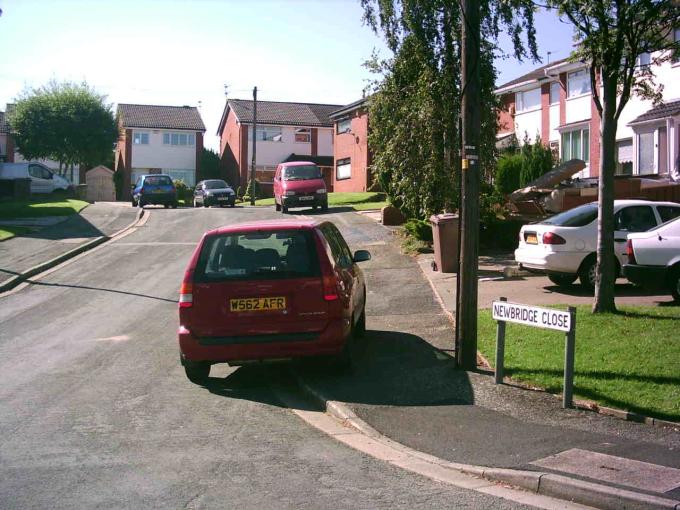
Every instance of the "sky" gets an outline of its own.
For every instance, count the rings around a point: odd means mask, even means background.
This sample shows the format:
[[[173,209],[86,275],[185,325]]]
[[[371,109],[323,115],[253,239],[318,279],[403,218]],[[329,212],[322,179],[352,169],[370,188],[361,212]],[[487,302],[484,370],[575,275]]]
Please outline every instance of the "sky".
[[[50,80],[86,82],[108,98],[111,104],[126,103],[199,106],[206,128],[206,147],[218,148],[217,128],[225,103],[225,83],[230,98],[252,98],[253,85],[258,87],[258,99],[265,100],[346,104],[359,99],[371,75],[362,65],[376,50],[382,58],[391,56],[382,40],[362,23],[362,8],[357,0],[0,0],[0,112],[24,90],[43,85]],[[571,46],[572,29],[548,12],[537,15],[537,34],[541,56],[545,62],[549,50],[551,60],[566,57]],[[497,60],[500,84],[529,71],[541,63],[519,62],[514,59]],[[500,44],[508,46],[507,37]]]

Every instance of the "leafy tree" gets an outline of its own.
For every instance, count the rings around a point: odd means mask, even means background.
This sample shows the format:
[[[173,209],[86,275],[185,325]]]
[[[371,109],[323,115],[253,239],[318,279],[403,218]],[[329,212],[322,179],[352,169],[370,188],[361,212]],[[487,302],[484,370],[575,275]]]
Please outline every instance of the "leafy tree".
[[[454,208],[457,203],[457,178],[453,163],[460,160],[460,133],[458,128],[462,88],[460,66],[462,12],[458,1],[450,0],[361,0],[365,22],[377,33],[382,33],[394,57],[380,63],[374,56],[368,67],[383,77],[373,84],[369,112],[371,123],[369,144],[374,155],[374,169],[389,198],[406,216],[422,218],[433,212]],[[479,150],[483,176],[490,180],[493,175],[497,121],[497,99],[494,93],[495,71],[493,65],[494,53],[503,53],[495,43],[502,26],[506,27],[512,38],[515,56],[537,58],[533,24],[533,5],[527,0],[483,1],[481,55],[479,61],[482,89],[481,137]],[[522,34],[526,34],[527,44],[522,43]]]
[[[52,159],[60,163],[60,172],[71,164],[71,175],[75,164],[93,166],[109,160],[118,134],[117,125],[110,105],[105,103],[105,97],[97,93],[85,83],[77,84],[67,82],[59,83],[52,81],[45,86],[26,91],[17,99],[14,111],[9,119],[19,152],[27,159],[36,159],[43,158]]]
[[[203,148],[200,158],[200,168],[198,180],[213,179],[219,179],[221,176],[219,165],[220,159],[218,154],[211,149]]]
[[[568,18],[575,27],[576,49],[571,56],[573,60],[588,62],[590,66],[591,94],[601,120],[601,136],[598,208],[597,276],[593,313],[615,312],[614,287],[617,267],[614,249],[614,216],[613,211],[615,162],[615,143],[618,121],[623,110],[633,94],[658,101],[661,97],[659,87],[655,86],[652,66],[638,66],[638,58],[644,53],[653,53],[652,64],[657,65],[669,60],[680,51],[678,43],[673,41],[673,30],[680,19],[680,4],[675,0],[550,0],[549,5],[558,10],[559,14]]]
[[[543,175],[552,169],[555,163],[552,151],[542,143],[541,138],[537,137],[534,143],[530,143],[528,137],[525,137],[522,147],[515,153],[507,152],[498,158],[497,168],[494,183],[495,190],[501,194],[508,194],[517,189],[527,186],[530,182]]]
[[[495,190],[500,194],[504,195],[509,194],[521,187],[520,181],[524,160],[522,154],[515,154],[507,153],[499,157],[497,165],[497,170],[494,185]]]

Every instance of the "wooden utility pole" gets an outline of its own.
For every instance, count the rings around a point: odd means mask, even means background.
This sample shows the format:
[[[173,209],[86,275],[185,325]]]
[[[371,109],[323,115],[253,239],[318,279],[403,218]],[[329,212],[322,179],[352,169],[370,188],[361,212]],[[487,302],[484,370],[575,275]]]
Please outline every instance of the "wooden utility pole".
[[[252,157],[250,181],[250,204],[254,206],[255,204],[255,194],[256,186],[255,182],[256,174],[256,150],[257,142],[256,138],[257,132],[257,87],[255,86],[253,90],[253,124],[252,147]]]
[[[478,146],[479,142],[481,101],[480,96],[480,71],[479,67],[480,53],[480,6],[478,0],[464,0],[463,15],[462,73],[463,77],[462,109],[463,125],[462,137],[463,141],[461,192],[461,235],[460,244],[461,248],[458,275],[459,283],[458,288],[456,318],[457,330],[456,355],[459,367],[468,370],[476,369],[477,343],[478,263],[479,235],[479,202],[480,166]]]

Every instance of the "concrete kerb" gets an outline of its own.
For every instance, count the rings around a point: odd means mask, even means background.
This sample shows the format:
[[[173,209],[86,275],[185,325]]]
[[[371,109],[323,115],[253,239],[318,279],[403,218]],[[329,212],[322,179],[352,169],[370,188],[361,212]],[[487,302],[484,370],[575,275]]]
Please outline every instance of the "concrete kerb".
[[[122,235],[136,226],[139,221],[144,217],[144,210],[140,208],[134,221],[122,229],[110,236],[100,236],[58,256],[30,268],[12,277],[0,284],[0,294],[10,290],[17,286],[26,280],[52,268],[80,254],[90,250],[112,239]]]
[[[304,392],[326,410],[326,413],[363,434],[393,449],[403,456],[432,464],[436,466],[497,483],[513,486],[541,495],[608,510],[617,510],[621,508],[633,509],[668,510],[680,510],[680,501],[644,494],[545,472],[497,468],[457,463],[451,462],[410,448],[383,435],[359,417],[344,403],[331,400],[320,391],[312,386],[299,375],[295,374],[298,385]]]

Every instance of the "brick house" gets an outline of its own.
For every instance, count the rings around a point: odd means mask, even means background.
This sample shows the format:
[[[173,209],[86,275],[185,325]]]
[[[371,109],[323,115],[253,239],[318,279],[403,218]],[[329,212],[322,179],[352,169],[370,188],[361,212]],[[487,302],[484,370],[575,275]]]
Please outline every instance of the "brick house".
[[[333,190],[341,192],[363,192],[368,190],[372,184],[372,175],[370,170],[371,160],[371,154],[369,150],[367,137],[369,128],[368,117],[367,98],[352,103],[333,112],[330,116],[334,123],[334,154],[335,168],[333,174]]]
[[[203,146],[203,137],[206,129],[197,108],[188,106],[169,106],[126,104],[119,104],[117,110],[119,122],[119,135],[115,155],[115,170],[123,172],[123,184],[124,198],[129,198],[131,184],[135,182],[138,176],[150,173],[162,173],[170,175],[174,179],[182,179],[189,186],[195,185]]]
[[[5,112],[0,112],[0,162],[14,162],[14,154],[13,137],[11,136],[9,126],[7,122]]]
[[[588,65],[580,62],[570,62],[565,59],[542,66],[497,88],[496,92],[501,102],[498,137],[500,144],[513,134],[521,144],[526,135],[532,142],[537,135],[558,154],[561,160],[576,158],[583,159],[588,166],[577,176],[585,178],[597,176],[599,171],[600,149],[600,119],[592,97]],[[617,175],[633,175],[662,176],[669,175],[680,153],[680,62],[667,62],[661,65],[653,64],[650,54],[641,56],[639,65],[652,65],[656,83],[663,85],[663,107],[656,108],[648,101],[633,95],[619,118],[616,140]],[[680,31],[676,29],[676,37],[680,37]]]
[[[338,109],[341,105],[287,102],[257,101],[257,124],[256,177],[259,181],[267,183],[273,181],[274,172],[278,164],[285,161],[311,160],[321,166],[330,189],[332,182],[332,167],[327,166],[333,154],[333,123],[329,117],[330,113]],[[252,140],[253,100],[229,99],[226,104],[216,133],[220,138],[220,167],[226,180],[235,186],[246,187],[249,179],[252,156]]]

